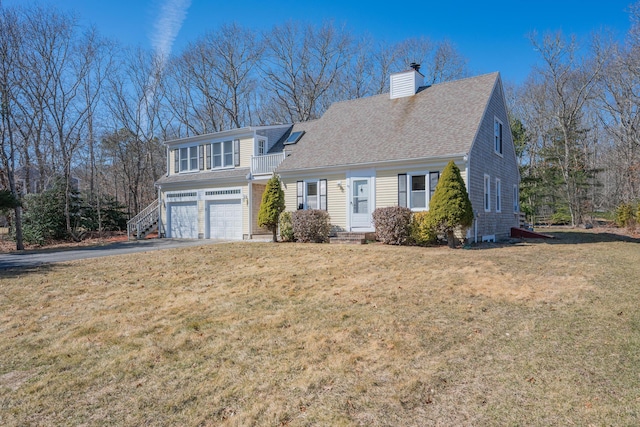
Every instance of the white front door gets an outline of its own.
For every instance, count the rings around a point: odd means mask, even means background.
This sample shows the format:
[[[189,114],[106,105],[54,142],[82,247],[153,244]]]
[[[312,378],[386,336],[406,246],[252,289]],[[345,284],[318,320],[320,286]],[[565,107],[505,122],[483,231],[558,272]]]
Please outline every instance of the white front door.
[[[350,194],[350,198],[349,202],[350,206],[350,223],[351,229],[372,229],[372,217],[371,217],[373,205],[372,190],[373,190],[372,179],[371,177],[351,177]]]
[[[209,224],[209,239],[242,240],[242,210],[241,199],[235,200],[226,200],[214,201],[209,204],[209,214],[208,218]]]
[[[168,210],[169,234],[169,238],[185,238],[194,239],[198,238],[198,221],[197,223],[198,213],[197,202],[184,202],[180,203],[171,203]]]

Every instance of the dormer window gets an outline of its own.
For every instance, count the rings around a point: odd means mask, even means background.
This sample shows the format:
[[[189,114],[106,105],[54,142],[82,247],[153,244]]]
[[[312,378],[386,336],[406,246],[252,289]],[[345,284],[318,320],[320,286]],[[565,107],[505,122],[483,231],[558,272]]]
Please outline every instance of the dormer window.
[[[175,166],[176,164],[176,172],[188,172],[195,171],[199,170],[199,153],[198,146],[192,146],[190,147],[184,147],[179,149],[175,151],[176,159]]]
[[[259,140],[258,141],[258,145],[257,154],[258,156],[262,156],[266,154],[266,140],[261,139]]]
[[[233,167],[233,145],[232,141],[224,141],[222,142],[217,142],[212,144],[212,168]]]

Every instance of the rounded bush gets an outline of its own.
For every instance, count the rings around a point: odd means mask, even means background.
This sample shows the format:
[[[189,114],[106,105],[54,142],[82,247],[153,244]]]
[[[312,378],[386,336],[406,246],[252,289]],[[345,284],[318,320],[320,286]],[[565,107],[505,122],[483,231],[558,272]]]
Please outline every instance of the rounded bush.
[[[292,222],[293,234],[296,241],[304,242],[324,243],[329,241],[329,236],[331,227],[329,214],[325,211],[321,210],[300,210],[292,213]]]
[[[410,235],[411,211],[409,208],[396,206],[375,209],[372,215],[377,239],[385,244],[402,245],[408,243]]]

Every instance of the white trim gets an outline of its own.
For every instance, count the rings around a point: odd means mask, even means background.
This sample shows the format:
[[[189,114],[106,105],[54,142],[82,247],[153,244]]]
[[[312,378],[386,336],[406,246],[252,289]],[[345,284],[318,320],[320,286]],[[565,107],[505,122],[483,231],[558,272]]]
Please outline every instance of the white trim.
[[[375,209],[376,203],[376,169],[367,169],[365,170],[348,170],[346,173],[346,187],[345,191],[346,203],[346,229],[349,231],[375,231],[373,224],[372,214]],[[359,178],[365,178],[369,179],[369,203],[370,227],[359,227],[355,229],[352,224],[351,211],[352,213],[351,204],[351,199],[352,195],[351,192],[353,181]]]
[[[501,214],[502,210],[502,204],[501,183],[501,179],[499,178],[495,178],[495,195],[496,212]]]
[[[491,185],[490,175],[486,174],[484,174],[484,178],[483,180],[484,184],[483,197],[483,204],[484,212],[491,212]]]

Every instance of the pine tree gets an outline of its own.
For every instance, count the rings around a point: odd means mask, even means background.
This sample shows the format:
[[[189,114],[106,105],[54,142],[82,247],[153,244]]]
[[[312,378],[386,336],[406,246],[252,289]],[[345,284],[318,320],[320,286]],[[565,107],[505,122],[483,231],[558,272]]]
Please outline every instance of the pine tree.
[[[450,161],[443,171],[440,177],[433,196],[430,201],[429,208],[429,214],[438,231],[445,233],[449,247],[454,248],[456,245],[455,230],[460,227],[463,229],[470,227],[473,221],[473,209],[463,180],[461,176],[460,171],[453,161]]]
[[[273,232],[273,241],[277,242],[277,231],[279,216],[285,207],[284,192],[281,187],[281,183],[279,177],[274,174],[267,183],[266,188],[263,194],[258,217],[258,224],[260,227],[264,227]]]

